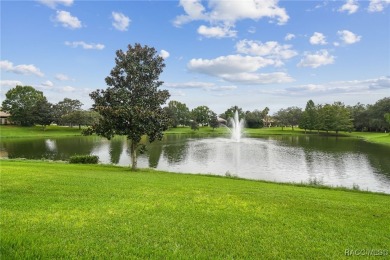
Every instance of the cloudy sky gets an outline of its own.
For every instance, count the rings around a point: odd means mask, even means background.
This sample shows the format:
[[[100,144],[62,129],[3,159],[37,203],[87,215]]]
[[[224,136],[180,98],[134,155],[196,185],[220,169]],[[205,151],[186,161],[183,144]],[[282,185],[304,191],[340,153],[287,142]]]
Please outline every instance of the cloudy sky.
[[[237,105],[246,110],[262,109],[267,105],[272,113],[289,106],[305,107],[306,102],[311,98],[316,103],[332,103],[339,100],[350,106],[359,102],[369,105],[390,94],[390,0],[352,1],[328,1],[226,0],[137,1],[39,0],[21,1],[1,0],[1,102],[8,90],[18,84],[32,86],[42,91],[51,103],[56,103],[66,97],[81,100],[88,109],[92,103],[88,94],[95,89],[107,88],[104,80],[114,65],[115,50],[126,49],[128,44],[138,43],[154,47],[165,60],[166,67],[160,79],[165,82],[163,87],[170,91],[171,99],[186,103],[190,109],[200,105],[208,106],[217,113],[221,113],[231,106]]]

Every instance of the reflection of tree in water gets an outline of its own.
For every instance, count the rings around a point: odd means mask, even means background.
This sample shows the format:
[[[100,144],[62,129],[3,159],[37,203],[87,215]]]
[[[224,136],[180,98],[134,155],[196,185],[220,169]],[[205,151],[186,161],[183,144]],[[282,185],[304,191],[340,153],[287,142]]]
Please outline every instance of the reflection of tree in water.
[[[147,151],[149,163],[149,167],[153,168],[157,168],[159,162],[163,147],[162,142],[158,141],[155,141],[147,147]]]
[[[122,137],[116,137],[110,140],[110,146],[109,150],[110,158],[111,163],[116,164],[118,164],[120,159],[121,154],[123,149],[123,143],[126,142],[126,139]]]
[[[167,135],[165,140],[166,142],[163,147],[164,157],[167,159],[168,163],[173,163],[182,161],[187,157],[188,149],[188,145],[187,143],[188,137],[180,135]]]
[[[382,173],[390,182],[390,159],[389,161],[390,148],[387,146],[379,144],[370,144],[368,145],[362,145],[362,150],[367,156],[371,164],[374,168],[378,170],[378,173]]]
[[[66,160],[71,156],[77,154],[90,154],[93,148],[96,141],[101,139],[83,137],[74,137],[70,138],[50,138],[50,142],[55,146],[55,149],[48,149],[47,144],[47,139],[45,138],[34,139],[10,140],[5,141],[1,143],[2,150],[7,150],[9,158],[18,158],[37,159]]]
[[[336,161],[342,159],[342,156],[349,153],[364,155],[366,157],[373,168],[377,169],[377,173],[381,174],[390,181],[390,161],[388,158],[388,154],[390,154],[390,147],[383,145],[370,143],[350,137],[329,137],[313,136],[284,136],[277,139],[281,145],[303,148],[307,165],[311,166],[316,163],[314,156],[317,153],[324,153],[334,158]]]

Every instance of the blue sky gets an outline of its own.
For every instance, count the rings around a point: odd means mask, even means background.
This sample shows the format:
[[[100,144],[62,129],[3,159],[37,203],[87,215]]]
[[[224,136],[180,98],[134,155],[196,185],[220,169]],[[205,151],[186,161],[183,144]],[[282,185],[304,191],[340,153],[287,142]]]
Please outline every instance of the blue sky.
[[[114,66],[115,50],[126,49],[128,44],[138,43],[154,47],[165,59],[166,67],[160,78],[165,82],[163,88],[170,90],[172,100],[183,102],[191,109],[201,105],[208,106],[217,113],[221,113],[231,106],[237,105],[246,110],[262,109],[268,105],[272,113],[289,106],[304,107],[310,98],[316,103],[332,103],[339,100],[350,106],[357,103],[370,104],[384,97],[390,97],[390,0],[344,1],[211,0],[207,1],[190,0],[176,1],[90,1],[64,0],[13,1],[1,0],[1,102],[8,90],[17,84],[30,85],[42,91],[51,103],[56,103],[66,97],[82,100],[85,109],[93,105],[88,94],[95,89],[107,88],[104,80]]]

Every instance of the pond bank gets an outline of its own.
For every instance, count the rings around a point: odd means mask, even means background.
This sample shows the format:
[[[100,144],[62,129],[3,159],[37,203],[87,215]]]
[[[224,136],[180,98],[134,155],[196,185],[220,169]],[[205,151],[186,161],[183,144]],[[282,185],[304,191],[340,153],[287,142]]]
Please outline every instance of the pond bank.
[[[0,137],[5,138],[39,137],[51,137],[74,136],[81,136],[81,131],[76,127],[67,127],[51,125],[47,127],[44,132],[40,126],[29,127],[11,126],[0,125]],[[245,131],[245,135],[249,137],[281,135],[305,135],[304,130],[297,128],[291,131],[291,128],[273,127],[269,128],[252,129],[246,128]],[[223,127],[214,129],[207,127],[202,127],[196,131],[192,130],[188,127],[180,127],[176,128],[172,128],[166,131],[165,134],[180,134],[203,135],[213,135],[217,136],[224,135],[229,135],[229,130]],[[349,133],[345,132],[341,132],[340,137],[354,137],[363,139],[365,141],[390,145],[390,133],[360,132],[353,132]],[[311,132],[307,131],[306,135],[317,135],[316,131]],[[321,135],[326,135],[326,132],[320,132]],[[328,135],[335,136],[332,132]]]

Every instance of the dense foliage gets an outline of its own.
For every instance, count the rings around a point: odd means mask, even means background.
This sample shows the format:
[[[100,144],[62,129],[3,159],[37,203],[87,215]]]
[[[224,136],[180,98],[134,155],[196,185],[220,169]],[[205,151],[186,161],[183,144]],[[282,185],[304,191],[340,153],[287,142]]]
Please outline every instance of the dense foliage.
[[[110,74],[105,80],[109,87],[104,90],[97,90],[91,93],[90,96],[94,102],[93,109],[98,112],[101,116],[98,123],[94,124],[91,131],[99,135],[110,139],[115,135],[125,135],[131,142],[130,153],[131,151],[132,169],[137,169],[137,159],[136,152],[143,135],[147,135],[150,142],[162,138],[164,130],[168,129],[168,117],[162,107],[170,96],[168,91],[157,89],[164,83],[158,79],[165,66],[163,58],[159,56],[154,48],[137,44],[133,46],[129,45],[126,52],[119,50],[116,52],[115,65]]]
[[[41,118],[40,116],[45,114],[48,111],[43,111],[43,109],[50,109],[51,105],[47,102],[46,98],[43,94],[43,92],[37,90],[30,86],[19,86],[19,85],[14,88],[10,89],[6,94],[6,98],[2,104],[2,110],[11,114],[11,120],[15,123],[19,124],[23,126],[31,126],[40,121],[47,122],[46,118]],[[44,106],[41,109],[40,106]]]

